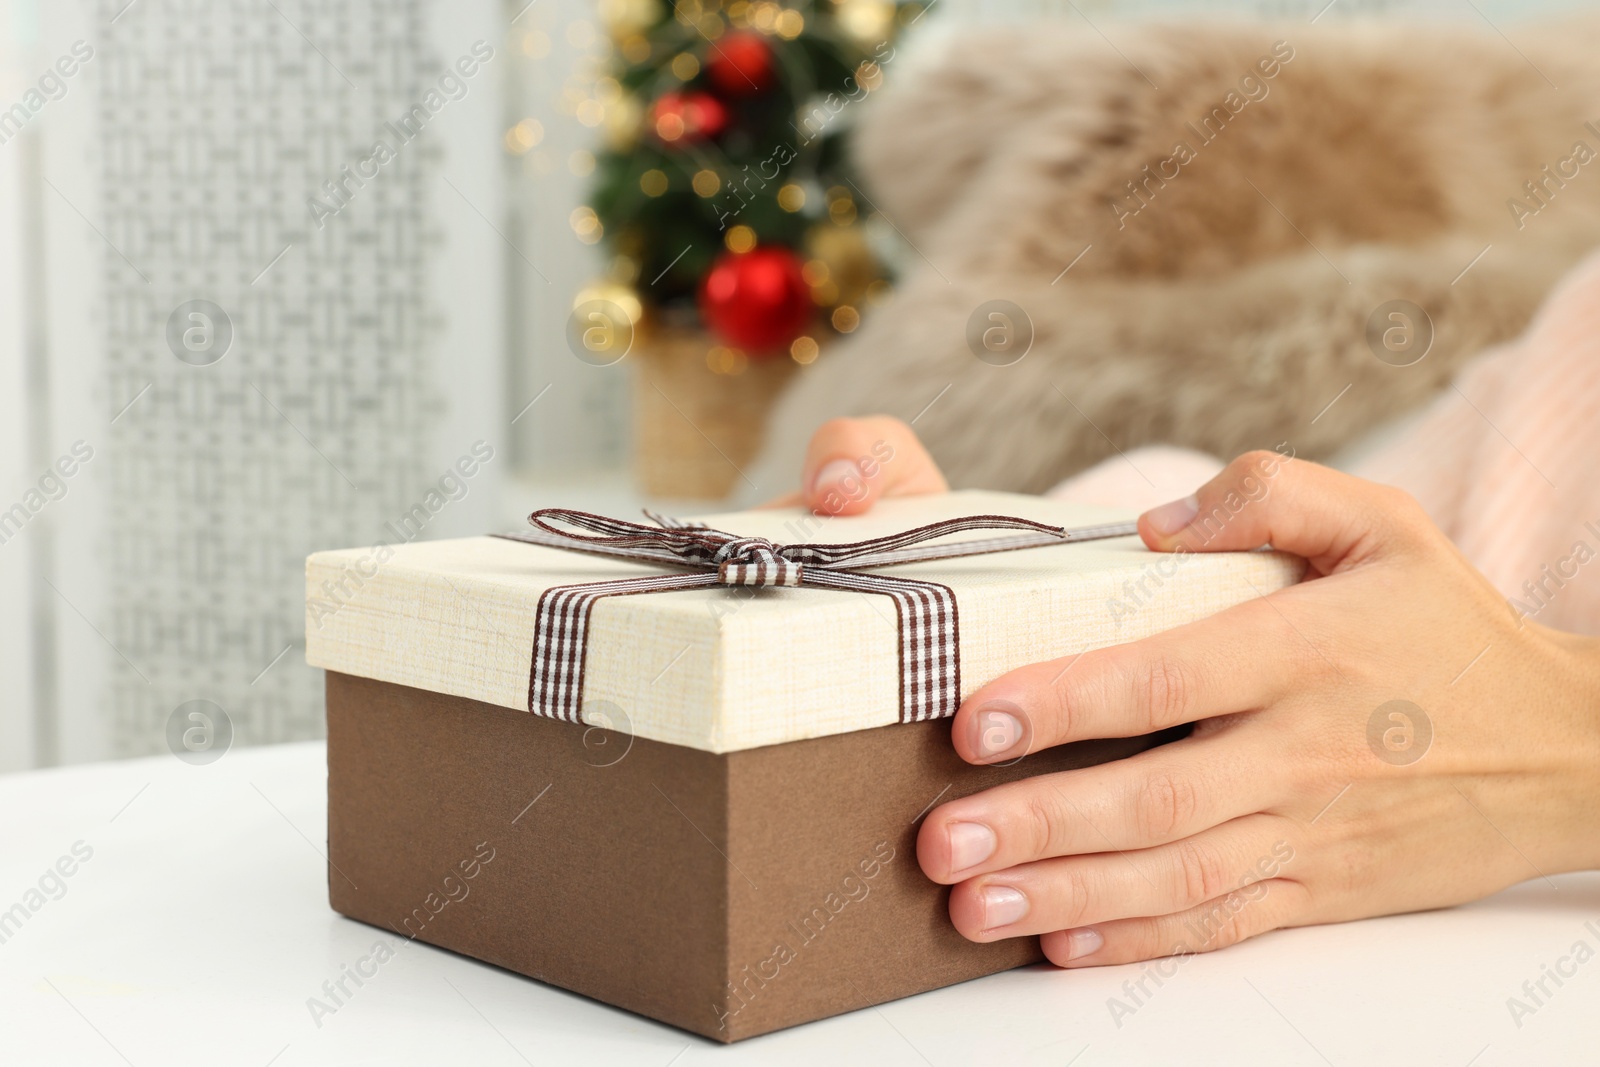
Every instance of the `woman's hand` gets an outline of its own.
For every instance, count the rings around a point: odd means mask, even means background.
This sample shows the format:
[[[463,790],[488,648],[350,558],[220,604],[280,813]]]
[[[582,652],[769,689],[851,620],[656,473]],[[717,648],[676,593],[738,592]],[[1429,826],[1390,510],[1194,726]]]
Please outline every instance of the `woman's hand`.
[[[970,763],[1006,762],[1045,747],[1090,738],[1133,736],[1192,722],[1190,737],[1111,764],[1029,778],[945,804],[929,814],[919,832],[918,861],[930,879],[953,886],[949,912],[959,932],[976,941],[1040,934],[1046,956],[1064,966],[1111,964],[1214,949],[1267,930],[1449,905],[1478,898],[1525,879],[1600,865],[1600,642],[1551,631],[1519,618],[1407,495],[1305,462],[1257,452],[1237,459],[1194,497],[1152,510],[1139,520],[1145,544],[1158,552],[1246,550],[1269,544],[1309,559],[1308,580],[1158,636],[1017,670],[990,682],[965,702],[954,721],[953,744]],[[813,461],[852,454],[813,443]]]
[[[858,419],[834,419],[822,425],[811,438],[802,471],[801,490],[771,502],[767,507],[804,505],[820,515],[852,515],[866,512],[878,498],[946,492],[949,485],[908,424],[887,415]]]

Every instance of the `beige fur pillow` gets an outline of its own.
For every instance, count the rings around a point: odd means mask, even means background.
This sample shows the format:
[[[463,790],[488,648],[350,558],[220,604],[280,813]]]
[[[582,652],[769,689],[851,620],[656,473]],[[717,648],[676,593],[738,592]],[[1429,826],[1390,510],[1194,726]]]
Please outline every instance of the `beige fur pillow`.
[[[907,271],[894,295],[804,374],[781,401],[754,479],[767,494],[791,483],[808,433],[826,417],[884,412],[911,419],[954,485],[1036,491],[1117,451],[1156,442],[1225,455],[1288,441],[1301,456],[1324,457],[1362,432],[1427,400],[1473,352],[1518,333],[1559,274],[1600,240],[1600,166],[1579,160],[1578,144],[1600,152],[1599,27],[1586,19],[1497,32],[1464,24],[1388,22],[1358,26],[1156,25],[1114,31],[1120,53],[1095,33],[1055,23],[962,33],[943,56],[869,102],[855,140],[868,195],[911,245]],[[968,345],[969,321],[981,304],[1000,299],[1021,307],[1032,324],[1032,349],[1011,366],[980,362]],[[1376,358],[1367,337],[1375,310],[1397,299],[1425,309],[1434,337],[1425,358],[1404,368]]]

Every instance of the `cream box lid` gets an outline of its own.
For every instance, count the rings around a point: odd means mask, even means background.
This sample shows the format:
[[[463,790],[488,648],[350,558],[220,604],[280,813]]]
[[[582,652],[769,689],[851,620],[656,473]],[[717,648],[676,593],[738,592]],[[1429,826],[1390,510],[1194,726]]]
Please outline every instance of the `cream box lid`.
[[[881,595],[816,588],[717,588],[610,597],[596,602],[591,615],[583,703],[585,721],[641,737],[721,753],[888,725],[899,722],[898,625],[894,603]],[[665,572],[660,568],[484,536],[320,552],[307,559],[307,659],[310,665],[526,711],[537,603],[548,587]],[[1132,536],[883,568],[881,573],[938,582],[954,590],[959,610],[962,697],[1011,669],[1153,634],[1209,615],[1300,580],[1304,561],[1275,551],[1157,555]],[[822,518],[792,508],[699,516],[711,528],[783,543],[860,541],[967,514],[1000,514],[1071,527],[1130,518],[1126,514],[1015,494],[965,491],[882,501],[867,516]]]

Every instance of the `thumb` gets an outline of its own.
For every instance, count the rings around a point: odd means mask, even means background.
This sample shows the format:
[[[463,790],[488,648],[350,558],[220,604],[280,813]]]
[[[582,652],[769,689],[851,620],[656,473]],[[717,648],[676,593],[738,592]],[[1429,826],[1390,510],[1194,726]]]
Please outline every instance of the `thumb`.
[[[1269,450],[1242,454],[1192,496],[1150,510],[1139,518],[1139,533],[1151,550],[1202,552],[1252,550],[1266,545],[1307,558],[1318,573],[1326,574],[1370,560],[1413,540],[1430,524],[1415,501],[1401,491]]]
[[[856,419],[837,418],[821,425],[809,442],[802,474],[800,499],[816,513],[827,515],[851,515],[866,512],[879,497],[945,492],[948,487],[942,474],[911,428],[898,419],[885,415]]]

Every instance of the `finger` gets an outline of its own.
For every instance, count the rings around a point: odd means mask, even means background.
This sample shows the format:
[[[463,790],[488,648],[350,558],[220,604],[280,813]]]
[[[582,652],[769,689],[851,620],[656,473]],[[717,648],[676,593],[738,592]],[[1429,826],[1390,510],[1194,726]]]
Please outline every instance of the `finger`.
[[[1293,862],[1294,851],[1287,839],[1292,832],[1290,821],[1277,815],[1253,814],[1179,841],[1149,849],[1050,859],[1024,864],[964,881],[953,888],[948,908],[954,925],[968,939],[981,942],[1083,927],[1118,919],[1179,913],[1234,891],[1246,891],[1251,883],[1276,876]]]
[[[801,492],[804,502],[819,514],[848,515],[866,512],[879,497],[940,493],[949,489],[943,475],[909,426],[893,417],[876,416],[867,418],[831,420],[818,428],[809,443],[802,473]]]
[[[918,862],[929,879],[947,884],[1040,859],[1151,847],[1189,837],[1227,821],[1272,807],[1284,793],[1282,761],[1271,732],[1260,732],[1262,740],[1242,745],[1236,732],[1225,731],[1205,737],[1192,737],[1110,763],[1019,780],[946,803],[929,814],[918,833]]]
[[[1014,670],[982,687],[965,701],[954,719],[952,741],[958,753],[971,763],[995,763],[1070,741],[1092,738],[1139,736],[1200,719],[1266,707],[1323,667],[1303,640],[1284,640],[1294,636],[1278,609],[1258,598],[1202,620],[1135,642],[1103,648]]]
[[[802,494],[798,491],[793,491],[756,506],[756,510],[782,508],[799,506],[804,502]]]
[[[1303,885],[1286,877],[1259,881],[1182,912],[1156,917],[1122,919],[1044,934],[1039,941],[1048,960],[1062,967],[1102,966],[1174,956],[1181,960],[1195,953],[1213,951],[1271,930],[1300,924],[1310,907],[1310,895]]]
[[[1417,541],[1432,526],[1415,501],[1401,491],[1273,452],[1257,451],[1240,456],[1193,496],[1152,509],[1139,518],[1139,532],[1149,547],[1158,551],[1211,551],[1248,550],[1267,545],[1308,558],[1321,575],[1358,564],[1404,544]]]

